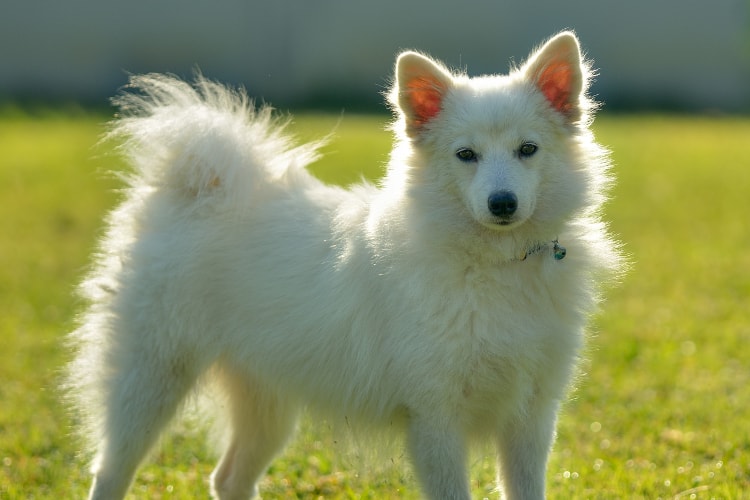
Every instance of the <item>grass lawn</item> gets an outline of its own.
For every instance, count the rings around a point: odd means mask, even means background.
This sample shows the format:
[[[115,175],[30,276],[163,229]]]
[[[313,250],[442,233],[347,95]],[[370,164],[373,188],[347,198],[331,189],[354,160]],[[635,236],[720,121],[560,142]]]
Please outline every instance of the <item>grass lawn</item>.
[[[741,498],[750,488],[750,303],[750,119],[651,115],[602,116],[594,125],[600,141],[613,149],[619,182],[606,212],[614,231],[620,235],[635,265],[620,287],[613,289],[602,313],[597,317],[581,379],[564,409],[548,475],[549,498]],[[101,216],[116,202],[118,182],[105,172],[121,167],[120,160],[95,146],[104,118],[77,111],[33,117],[8,110],[0,112],[0,346],[0,499],[84,497],[90,480],[69,429],[74,423],[62,406],[56,386],[67,355],[62,336],[73,327],[78,303],[71,292],[86,268],[88,256],[101,229]],[[381,459],[361,458],[363,448],[348,448],[340,432],[307,417],[301,425],[300,436],[272,466],[261,488],[267,498],[417,498],[416,484],[399,449]],[[323,161],[313,169],[328,182],[354,182],[361,176],[378,177],[386,160],[390,141],[383,116],[326,116],[301,116],[293,126],[303,138],[317,138],[339,125]],[[131,498],[207,498],[207,477],[216,461],[203,429],[185,430],[185,424],[164,441],[138,475]],[[494,461],[477,456],[472,463],[472,482],[476,498],[493,498]]]

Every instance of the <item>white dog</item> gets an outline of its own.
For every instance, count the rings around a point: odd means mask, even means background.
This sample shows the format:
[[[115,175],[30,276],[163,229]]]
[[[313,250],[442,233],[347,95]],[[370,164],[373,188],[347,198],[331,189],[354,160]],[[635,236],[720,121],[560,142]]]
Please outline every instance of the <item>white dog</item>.
[[[293,147],[267,109],[255,110],[246,96],[198,77],[195,87],[166,76],[134,77],[132,85],[139,90],[119,99],[124,116],[114,127],[134,168],[123,203],[109,216],[109,229],[83,291],[91,303],[73,337],[78,353],[70,368],[72,388],[89,419],[88,432],[97,450],[91,499],[123,498],[137,467],[198,381],[212,381],[225,392],[231,431],[230,443],[212,477],[212,493],[219,499],[243,499],[256,495],[259,478],[290,437],[302,406],[368,425],[402,424],[413,465],[426,498],[468,500],[467,453],[473,441],[491,439],[497,445],[501,487],[510,499],[543,498],[546,465],[555,432],[556,414],[574,369],[587,319],[597,303],[597,280],[618,266],[618,252],[598,216],[608,178],[607,152],[595,143],[589,129],[593,105],[586,96],[588,72],[574,34],[566,31],[552,38],[509,75],[472,78],[451,72],[426,56],[410,51],[399,55],[390,101],[396,113],[394,148],[384,181],[345,189],[321,183],[304,168],[316,158],[315,145]]]

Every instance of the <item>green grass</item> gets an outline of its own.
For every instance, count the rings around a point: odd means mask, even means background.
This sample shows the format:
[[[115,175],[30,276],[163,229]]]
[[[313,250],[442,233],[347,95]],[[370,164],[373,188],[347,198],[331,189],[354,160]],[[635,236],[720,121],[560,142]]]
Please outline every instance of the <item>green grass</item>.
[[[635,265],[620,287],[612,290],[590,341],[583,376],[564,409],[548,476],[549,498],[741,498],[750,488],[750,430],[746,412],[750,399],[750,224],[750,118],[604,116],[595,125],[599,140],[613,149],[619,182],[606,212],[614,231],[620,235]],[[102,130],[101,117],[82,113],[31,117],[5,111],[0,116],[0,339],[0,498],[82,498],[90,481],[69,429],[74,423],[63,407],[56,388],[67,354],[62,336],[73,327],[77,303],[71,292],[85,269],[105,211],[116,202],[115,182],[105,171],[121,167],[118,159],[93,146]],[[417,498],[414,480],[399,450],[381,461],[360,459],[357,447],[351,452],[340,433],[307,418],[301,426],[300,438],[274,463],[261,487],[268,498]],[[313,169],[327,181],[354,182],[362,175],[380,176],[391,138],[383,129],[386,117],[302,116],[293,127],[304,138],[320,137],[340,123],[324,160]],[[190,432],[181,429],[170,436],[138,474],[131,498],[206,498],[208,476],[215,460],[202,429]],[[493,460],[476,458],[471,469],[475,496],[493,498]]]

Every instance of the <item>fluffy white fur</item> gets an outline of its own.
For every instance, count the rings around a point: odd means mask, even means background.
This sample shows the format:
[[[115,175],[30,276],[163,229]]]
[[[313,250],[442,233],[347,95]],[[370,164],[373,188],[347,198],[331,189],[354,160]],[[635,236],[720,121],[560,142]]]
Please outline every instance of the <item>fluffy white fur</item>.
[[[245,95],[200,78],[193,86],[170,77],[153,75],[132,78],[134,91],[118,99],[123,112],[114,129],[134,167],[123,203],[113,212],[92,273],[81,287],[90,304],[72,338],[78,353],[70,368],[70,384],[88,418],[87,432],[96,448],[91,499],[121,499],[146,454],[196,382],[207,377],[226,393],[232,438],[211,480],[214,496],[223,499],[245,499],[257,493],[256,483],[292,433],[298,413],[305,406],[369,425],[403,426],[410,455],[426,498],[468,499],[467,449],[475,438],[497,444],[500,483],[508,499],[535,499],[544,497],[545,468],[554,435],[557,410],[573,372],[585,324],[597,301],[597,281],[619,263],[616,247],[597,216],[607,182],[608,160],[588,129],[592,106],[586,95],[588,71],[574,34],[565,32],[551,39],[510,75],[472,78],[454,73],[423,55],[407,51],[398,58],[390,101],[398,117],[394,126],[396,141],[385,178],[379,186],[364,184],[348,189],[324,185],[304,169],[316,157],[314,145],[293,147],[267,109],[255,110]],[[568,250],[563,260],[553,258],[554,239]]]

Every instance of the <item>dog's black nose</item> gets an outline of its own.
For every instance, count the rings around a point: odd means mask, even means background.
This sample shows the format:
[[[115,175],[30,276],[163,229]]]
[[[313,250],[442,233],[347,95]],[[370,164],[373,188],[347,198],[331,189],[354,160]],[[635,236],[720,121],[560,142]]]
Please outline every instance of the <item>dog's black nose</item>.
[[[504,218],[508,218],[514,214],[518,206],[518,199],[514,193],[507,191],[500,191],[491,194],[488,199],[488,208],[493,215]]]

